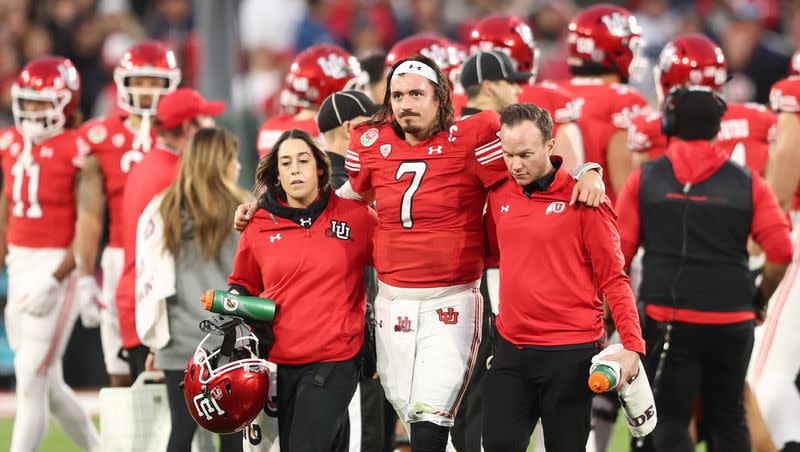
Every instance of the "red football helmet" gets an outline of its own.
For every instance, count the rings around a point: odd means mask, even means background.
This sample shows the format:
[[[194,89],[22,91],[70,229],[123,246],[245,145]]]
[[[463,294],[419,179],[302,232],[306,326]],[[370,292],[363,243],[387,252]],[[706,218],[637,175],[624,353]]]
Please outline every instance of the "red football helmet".
[[[399,61],[420,54],[432,59],[449,79],[452,87],[454,78],[450,75],[459,67],[459,62],[457,50],[447,38],[433,33],[424,33],[411,36],[399,41],[391,48],[386,57],[385,61],[385,65],[390,68]]]
[[[264,407],[267,400],[269,387],[269,369],[266,361],[257,357],[258,340],[246,326],[237,326],[236,330],[247,329],[247,334],[237,337],[235,332],[231,331],[232,337],[224,339],[234,341],[234,346],[228,357],[223,351],[224,345],[210,351],[203,346],[212,334],[207,335],[199,345],[185,372],[182,390],[187,407],[194,420],[202,427],[215,433],[228,434],[236,432],[244,428],[253,421]]]
[[[641,56],[644,47],[641,37],[641,29],[637,20],[627,9],[618,6],[601,4],[584,9],[575,16],[569,24],[569,32],[567,38],[569,53],[568,64],[572,67],[581,67],[588,61],[598,64],[606,68],[611,72],[619,74],[623,79],[633,78],[640,79],[647,64]]]
[[[795,76],[800,75],[800,49],[793,54],[790,62],[789,73],[790,76]]]
[[[695,33],[688,33],[675,38],[664,47],[654,68],[654,73],[658,98],[661,102],[673,87],[681,85],[694,85],[705,86],[719,91],[727,80],[727,70],[725,57],[721,48],[706,36]]]
[[[181,79],[181,72],[177,65],[175,54],[161,43],[156,41],[146,41],[134,45],[125,54],[113,74],[117,89],[119,107],[129,113],[139,115],[155,115],[159,98],[177,89]],[[162,86],[132,87],[131,79],[137,77],[149,77],[163,79]]]
[[[537,70],[539,50],[536,45],[531,28],[520,17],[509,15],[494,15],[481,20],[470,33],[468,43],[471,55],[485,50],[499,49],[505,51],[517,65],[517,71],[533,73],[535,78]]]
[[[15,84],[11,86],[12,111],[17,129],[28,138],[37,140],[57,134],[64,129],[67,119],[78,106],[80,99],[81,80],[78,71],[69,59],[57,56],[45,56],[33,60],[23,67]],[[30,101],[50,105],[42,108],[31,108],[27,105]]]
[[[287,107],[318,108],[327,97],[333,93],[342,90],[355,88],[357,84],[361,83],[363,77],[359,62],[353,55],[338,46],[329,44],[313,45],[296,56],[285,79],[287,88],[285,93],[281,93],[281,103]]]

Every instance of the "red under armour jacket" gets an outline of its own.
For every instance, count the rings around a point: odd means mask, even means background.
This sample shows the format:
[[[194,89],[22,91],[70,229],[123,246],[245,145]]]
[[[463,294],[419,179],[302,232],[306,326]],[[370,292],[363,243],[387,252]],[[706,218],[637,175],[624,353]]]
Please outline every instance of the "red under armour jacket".
[[[615,213],[607,197],[598,209],[579,204],[568,205],[576,181],[562,168],[558,168],[553,182],[543,191],[534,191],[529,197],[518,184],[510,180],[489,195],[486,219],[490,255],[499,252],[500,284],[500,302],[496,328],[505,339],[519,346],[561,347],[602,341],[604,336],[603,294],[610,305],[612,316],[625,348],[644,355],[645,349],[634,299],[624,267]],[[558,166],[561,160],[553,158],[554,166]]]

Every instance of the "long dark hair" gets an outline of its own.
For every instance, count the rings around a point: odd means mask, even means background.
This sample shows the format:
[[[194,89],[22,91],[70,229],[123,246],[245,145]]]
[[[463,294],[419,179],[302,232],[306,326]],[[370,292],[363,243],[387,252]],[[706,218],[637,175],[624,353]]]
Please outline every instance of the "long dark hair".
[[[322,170],[322,174],[318,178],[319,190],[323,191],[330,187],[330,176],[332,172],[330,160],[318,140],[305,131],[298,129],[291,129],[281,134],[269,153],[260,160],[255,175],[256,182],[255,193],[260,203],[267,192],[275,199],[287,202],[286,194],[278,178],[278,156],[280,148],[285,141],[291,139],[298,139],[304,141],[309,147],[315,159],[318,170]]]
[[[420,54],[416,54],[410,58],[403,59],[395,63],[388,75],[383,103],[381,107],[366,123],[370,125],[379,125],[390,121],[395,131],[402,132],[402,129],[393,114],[391,102],[391,81],[394,73],[398,66],[406,61],[412,60],[421,62],[429,66],[435,71],[438,81],[436,84],[430,82],[434,89],[434,96],[439,103],[439,107],[434,126],[430,132],[431,136],[443,130],[448,130],[453,123],[455,118],[454,108],[452,102],[449,80],[432,59]]]

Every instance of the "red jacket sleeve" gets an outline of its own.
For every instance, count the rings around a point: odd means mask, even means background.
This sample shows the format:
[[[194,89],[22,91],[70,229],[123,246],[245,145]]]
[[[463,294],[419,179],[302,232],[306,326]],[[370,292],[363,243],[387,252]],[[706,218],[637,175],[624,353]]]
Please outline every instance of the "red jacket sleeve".
[[[616,201],[615,209],[617,213],[619,230],[621,241],[621,247],[625,260],[626,267],[630,265],[632,259],[635,255],[639,245],[640,239],[640,203],[639,198],[641,178],[641,168],[636,168],[626,181]]]
[[[582,239],[594,272],[598,284],[606,298],[611,310],[611,314],[624,346],[628,350],[634,351],[644,355],[646,350],[640,327],[638,314],[628,276],[624,271],[625,262],[620,247],[620,237],[615,214],[607,197],[599,208],[582,208],[581,220],[582,224]]]
[[[366,207],[367,211],[365,229],[366,241],[368,249],[367,253],[368,261],[366,265],[370,266],[374,265],[373,261],[374,241],[374,234],[377,227],[378,221],[378,217],[376,211],[370,207]]]
[[[753,205],[754,210],[750,233],[765,253],[767,262],[775,264],[789,264],[792,259],[792,247],[790,235],[790,225],[779,204],[773,192],[760,175],[752,173]]]
[[[499,115],[496,111],[486,110],[457,123],[455,127],[466,127],[475,129],[474,150],[474,158],[475,170],[484,187],[489,188],[506,179],[507,175],[507,170],[503,156],[502,148],[498,134],[500,128]]]
[[[238,285],[245,288],[251,296],[259,296],[263,291],[263,280],[260,267],[251,244],[251,239],[250,235],[259,231],[251,223],[243,232],[240,238],[236,254],[234,258],[233,270],[228,279],[229,286],[234,285]]]

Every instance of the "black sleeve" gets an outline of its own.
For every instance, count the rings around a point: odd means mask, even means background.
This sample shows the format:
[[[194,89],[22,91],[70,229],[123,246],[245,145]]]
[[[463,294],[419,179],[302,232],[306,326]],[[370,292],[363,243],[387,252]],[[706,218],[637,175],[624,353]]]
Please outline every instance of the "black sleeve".
[[[237,291],[239,295],[248,296],[252,296],[248,289],[241,285],[237,284],[230,284],[228,288],[228,292],[235,290]]]

